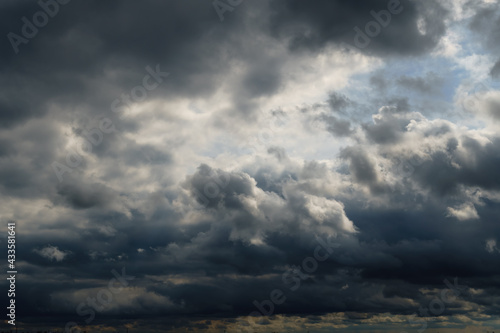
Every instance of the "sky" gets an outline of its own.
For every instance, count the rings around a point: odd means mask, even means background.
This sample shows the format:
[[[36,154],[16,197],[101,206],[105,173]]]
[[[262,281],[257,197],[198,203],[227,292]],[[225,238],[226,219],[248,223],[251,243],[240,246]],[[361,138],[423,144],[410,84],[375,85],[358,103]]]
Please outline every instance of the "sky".
[[[500,55],[500,6],[497,0],[203,0],[165,1],[1,0],[0,5],[0,151],[0,248],[8,251],[8,222],[15,223],[15,323],[18,330],[40,329],[70,332],[213,332],[242,333],[265,332],[424,332],[435,333],[500,331]],[[0,284],[4,309],[11,303],[10,282],[4,278]],[[14,329],[6,309],[1,330]]]

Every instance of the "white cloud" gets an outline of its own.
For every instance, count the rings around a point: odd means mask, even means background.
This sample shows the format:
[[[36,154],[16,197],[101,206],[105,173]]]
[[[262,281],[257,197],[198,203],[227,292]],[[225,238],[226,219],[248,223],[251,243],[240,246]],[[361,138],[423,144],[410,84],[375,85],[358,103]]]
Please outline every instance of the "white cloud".
[[[32,251],[34,252],[45,258],[59,262],[63,260],[67,256],[73,252],[69,251],[62,251],[57,247],[50,245],[46,247],[41,249],[36,249]]]
[[[487,252],[492,253],[494,253],[496,251],[500,252],[500,249],[497,248],[497,245],[496,240],[492,239],[490,239],[486,241],[486,248]]]
[[[463,205],[455,209],[455,208],[447,207],[448,213],[448,217],[454,217],[461,221],[479,219],[479,216],[473,204],[469,203],[467,203]]]
[[[115,228],[109,225],[101,225],[103,226],[99,226],[98,229],[100,233],[106,236],[115,236],[115,235],[117,231]]]

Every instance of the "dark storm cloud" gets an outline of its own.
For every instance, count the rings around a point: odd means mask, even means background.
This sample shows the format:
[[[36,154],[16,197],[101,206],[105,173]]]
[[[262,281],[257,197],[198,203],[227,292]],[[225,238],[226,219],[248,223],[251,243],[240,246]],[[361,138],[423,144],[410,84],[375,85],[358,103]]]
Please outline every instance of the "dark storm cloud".
[[[270,95],[276,92],[280,85],[282,80],[280,73],[276,71],[280,64],[277,59],[269,63],[256,63],[252,66],[253,68],[249,70],[244,79],[242,89],[248,94],[253,95],[257,97],[264,95]]]
[[[403,134],[404,134],[406,127],[410,122],[414,115],[407,113],[409,107],[407,99],[400,99],[396,98],[388,101],[390,106],[384,107],[379,111],[379,115],[375,118],[372,124],[364,124],[363,127],[369,139],[378,144],[391,144],[396,143],[401,140]]]
[[[315,246],[314,237],[306,237],[312,230],[300,228],[302,235],[292,229],[299,225],[289,222],[275,229],[271,226],[281,222],[279,216],[288,214],[284,210],[275,215],[262,204],[261,209],[269,218],[265,246],[250,245],[241,240],[230,240],[232,224],[243,231],[258,222],[256,217],[244,212],[243,198],[255,196],[256,189],[249,176],[239,173],[228,173],[203,165],[187,182],[200,190],[215,177],[224,180],[230,174],[230,180],[219,196],[209,203],[215,218],[213,222],[179,228],[175,223],[175,213],[162,207],[161,201],[157,201],[155,212],[148,221],[136,214],[131,221],[113,218],[116,237],[100,236],[87,229],[90,233],[76,242],[51,238],[60,250],[73,253],[66,264],[51,261],[51,276],[59,276],[59,282],[51,281],[36,265],[26,271],[29,277],[40,273],[40,280],[29,284],[41,292],[20,295],[20,299],[33,304],[23,310],[24,315],[38,316],[37,306],[43,305],[52,309],[51,313],[64,321],[74,320],[75,314],[72,309],[87,296],[72,296],[73,291],[97,287],[95,282],[82,280],[73,284],[67,280],[76,265],[86,262],[85,278],[100,279],[100,285],[104,285],[112,277],[109,273],[110,267],[126,266],[128,274],[136,276],[133,288],[139,288],[141,294],[153,293],[167,303],[153,303],[130,292],[124,294],[134,298],[135,302],[119,301],[122,310],[133,311],[132,318],[141,319],[167,310],[173,315],[194,315],[213,318],[216,312],[229,316],[246,315],[254,310],[253,300],[262,301],[269,297],[269,292],[279,286],[286,294],[288,301],[276,308],[276,313],[294,314],[348,311],[355,313],[405,313],[417,311],[419,306],[428,306],[430,299],[419,291],[422,286],[444,288],[442,279],[455,275],[468,276],[467,287],[482,288],[486,285],[480,280],[499,273],[494,258],[485,251],[482,241],[490,234],[499,232],[493,220],[488,223],[490,230],[484,230],[472,225],[466,229],[460,228],[448,234],[455,221],[445,218],[437,207],[424,211],[416,209],[405,212],[376,208],[359,211],[357,202],[347,200],[347,214],[360,223],[359,239],[346,235],[335,240],[339,244],[330,260],[319,263],[318,270],[302,281],[298,290],[291,291],[292,285],[282,281],[283,269],[275,265],[299,265],[304,258],[312,255]],[[352,150],[348,154],[358,181],[374,184],[379,181],[372,162],[368,162],[366,154]],[[286,195],[293,216],[311,217],[302,195],[292,191]],[[307,164],[289,185],[310,180],[328,171],[318,165]],[[118,320],[121,313],[107,310],[101,313],[97,322]],[[33,238],[26,245],[36,249],[45,246],[47,241]],[[58,295],[55,300],[67,303],[49,303],[50,296],[42,290],[50,290]],[[108,253],[93,259],[88,254],[94,248]],[[417,303],[394,302],[394,297],[406,297]],[[474,247],[463,247],[463,240],[473,237]],[[104,216],[93,216],[96,221],[110,220]],[[42,263],[43,258],[32,258],[31,263]],[[104,248],[96,243],[105,240],[108,245]],[[176,277],[184,279],[183,283],[173,283]],[[447,313],[462,313],[450,307]],[[97,292],[88,290],[88,295],[92,297]],[[138,253],[137,248],[145,249],[144,253]],[[206,214],[205,220],[211,219],[211,214]],[[279,181],[268,173],[273,181]],[[227,204],[232,200],[239,204]],[[467,262],[464,258],[476,258]],[[495,211],[494,207],[484,209]]]
[[[345,111],[343,110],[354,103],[346,96],[342,94],[334,92],[333,92],[329,94],[328,103],[331,109],[338,112]]]
[[[486,102],[485,109],[486,113],[493,119],[496,120],[500,120],[500,101],[499,101],[495,99],[491,99]]]
[[[323,116],[322,119],[325,122],[327,131],[331,133],[333,135],[338,137],[349,136],[351,135],[353,131],[351,127],[351,123],[347,120],[345,120],[339,119],[333,116]]]
[[[433,148],[431,152],[426,152],[426,157],[416,159],[412,155],[395,156],[410,167],[411,178],[427,188],[432,189],[432,193],[441,196],[456,194],[462,191],[464,187],[477,187],[487,190],[498,190],[499,185],[494,179],[494,166],[499,163],[498,159],[500,155],[498,137],[489,137],[486,143],[473,138],[470,133],[459,133],[451,123],[446,121],[437,121],[430,123],[419,113],[405,111],[409,105],[403,100],[395,100],[401,102],[400,106],[385,106],[380,109],[378,114],[374,116],[374,123],[362,126],[368,140],[372,141],[380,145],[377,156],[385,158],[395,153],[390,150],[404,148],[404,141],[408,142],[408,138],[426,140],[436,140],[440,143]],[[350,161],[352,175],[356,181],[366,185],[374,185],[377,181],[374,163],[369,160],[376,156],[371,157],[361,148],[355,146],[345,149],[340,156]],[[418,151],[419,142],[411,142],[414,146],[408,150],[412,151]]]
[[[276,37],[291,37],[290,48],[295,49],[318,49],[329,43],[339,44],[343,42],[355,47],[356,27],[365,33],[366,24],[375,20],[370,11],[378,13],[389,8],[397,8],[386,27],[382,27],[380,33],[373,37],[367,42],[361,41],[359,45],[368,44],[361,48],[362,52],[383,56],[390,55],[416,55],[425,53],[435,47],[446,29],[443,20],[447,14],[445,9],[436,1],[415,2],[411,1],[360,1],[356,2],[339,0],[335,1],[318,1],[313,5],[296,0],[291,1],[277,0],[271,3],[273,13],[271,28]],[[418,20],[421,14],[424,19],[426,29],[425,34],[421,34],[418,28]]]
[[[23,126],[18,127],[16,131],[6,132],[5,131],[0,134],[1,139],[7,146],[5,155],[1,156],[0,171],[2,175],[0,189],[4,195],[25,198],[30,198],[50,196],[55,190],[48,186],[52,180],[50,178],[50,164],[55,156],[54,147],[58,147],[62,140],[57,134],[57,127],[51,121],[39,120],[35,119]]]
[[[486,219],[480,225],[472,224],[456,229],[456,221],[442,216],[438,206],[430,203],[426,204],[426,212],[415,208],[404,214],[392,209],[369,209],[361,214],[366,217],[358,216],[360,212],[356,210],[353,203],[346,206],[347,212],[352,214],[353,218],[360,222],[359,226],[362,231],[359,236],[360,242],[372,248],[371,252],[383,254],[393,260],[372,260],[362,265],[367,269],[363,269],[363,276],[370,278],[394,278],[418,284],[439,284],[442,279],[448,276],[460,276],[478,286],[482,284],[481,279],[498,274],[491,264],[495,257],[488,254],[484,248],[484,239],[487,239],[489,233],[497,234],[498,230],[491,220]],[[478,261],[470,260],[461,261],[461,258],[472,258],[476,256],[482,259]],[[462,246],[460,242],[467,242],[469,247]],[[375,219],[367,219],[368,215],[376,216]],[[385,239],[381,244],[377,240]]]
[[[159,165],[163,165],[168,164],[172,162],[172,156],[159,150],[155,147],[151,145],[136,145],[136,147],[131,148],[130,145],[125,153],[124,151],[124,155],[127,165],[136,165],[137,163]]]
[[[195,6],[184,3],[173,3],[169,4],[125,2],[118,4],[96,2],[73,1],[65,5],[61,5],[58,14],[27,43],[19,46],[19,54],[15,54],[7,38],[2,39],[1,67],[3,92],[2,125],[6,126],[46,113],[50,102],[73,108],[77,105],[85,105],[91,114],[108,113],[113,99],[142,82],[143,76],[147,74],[145,67],[160,64],[161,70],[170,72],[172,77],[176,77],[175,84],[167,79],[153,94],[187,95],[211,93],[226,67],[227,56],[222,56],[222,44],[239,29],[229,20],[222,26],[214,14],[211,4],[200,2]],[[35,3],[19,5],[10,4],[10,10],[2,11],[1,29],[4,35],[11,31],[21,34],[23,23],[20,18],[24,16],[30,18],[41,8]],[[89,17],[80,13],[93,12],[91,22]],[[234,54],[234,50],[231,45],[228,50]]]
[[[228,208],[241,208],[241,203],[239,198],[239,194],[248,195],[252,194],[252,187],[251,180],[243,175],[232,175],[221,170],[214,170],[207,165],[202,165],[198,167],[198,172],[189,179],[186,185],[194,196],[199,200],[203,201],[199,202],[211,208],[215,208],[221,205]]]
[[[441,147],[416,164],[411,158],[398,154],[411,168],[400,181],[402,186],[388,183],[384,195],[388,195],[391,205],[359,211],[358,205],[364,201],[344,199],[347,215],[355,221],[360,233],[356,236],[360,244],[341,242],[342,246],[337,250],[339,263],[361,269],[361,276],[369,281],[375,279],[382,284],[387,303],[381,307],[393,313],[405,313],[405,308],[413,312],[413,305],[401,303],[396,309],[389,305],[391,297],[405,295],[425,307],[431,301],[414,287],[420,284],[440,288],[443,279],[458,275],[468,287],[487,288],[483,280],[493,278],[498,273],[492,262],[497,259],[485,250],[485,240],[499,232],[489,214],[499,206],[483,197],[473,207],[482,218],[476,222],[456,228],[457,219],[443,215],[444,208],[470,198],[463,188],[490,190],[496,189],[491,165],[498,164],[497,137],[490,138],[491,142],[482,144],[466,135],[459,135],[448,124],[437,122],[412,131],[418,131],[424,137],[442,141]],[[373,158],[378,158],[383,169],[383,160],[396,153],[381,145],[375,154],[373,148],[367,151],[355,146],[344,150],[343,157],[349,161],[351,177],[358,183],[369,187],[388,181],[383,174],[377,174]],[[462,296],[467,302],[490,302],[482,294],[478,297],[465,291]],[[390,290],[390,286],[387,282],[393,279],[405,282],[397,287],[397,294]],[[398,126],[393,130],[401,132],[401,138],[416,134]],[[418,193],[421,186],[431,190],[432,195],[422,195]],[[392,148],[401,148],[399,141],[389,141]],[[461,313],[458,307],[454,306],[445,313]],[[416,114],[405,118],[423,122]],[[370,255],[365,261],[357,256],[361,253]],[[397,207],[402,204],[408,209],[403,212]],[[361,307],[371,307],[374,303],[366,302]],[[355,285],[356,279],[350,278],[349,286]],[[412,182],[419,183],[418,187],[413,187]],[[412,151],[418,152],[419,148],[413,147]],[[372,197],[366,197],[371,201],[377,201]],[[374,299],[367,293],[367,299]],[[480,260],[471,260],[477,256]],[[490,182],[482,181],[488,178]],[[465,247],[460,244],[470,244]]]
[[[500,14],[497,3],[490,3],[486,5],[478,6],[476,10],[475,9],[475,14],[470,21],[469,26],[472,31],[476,33],[475,36],[488,49],[493,52],[498,51],[498,42],[497,42],[500,37],[500,32],[496,28],[500,23]]]
[[[457,276],[471,288],[484,289],[485,293],[463,294],[475,306],[484,306],[489,314],[498,313],[498,253],[489,251],[485,241],[500,234],[498,223],[499,204],[487,192],[500,190],[498,174],[500,140],[494,135],[482,139],[445,121],[431,121],[412,111],[407,97],[390,97],[365,107],[378,112],[371,122],[357,126],[353,111],[362,104],[339,92],[330,93],[326,102],[310,108],[335,139],[352,139],[339,156],[326,161],[304,160],[281,142],[265,147],[263,155],[236,157],[224,151],[227,170],[210,165],[212,151],[182,150],[184,123],[166,140],[158,141],[146,123],[178,111],[160,109],[164,102],[212,97],[222,86],[227,94],[219,101],[227,108],[215,114],[201,130],[186,127],[194,141],[210,140],[212,129],[240,127],[251,132],[259,100],[276,95],[287,84],[283,54],[273,50],[288,42],[290,57],[301,57],[305,50],[318,56],[326,45],[354,44],[355,30],[376,19],[369,12],[385,10],[391,1],[300,1],[244,2],[220,22],[211,2],[196,1],[168,2],[142,1],[107,2],[74,0],[59,7],[59,13],[15,54],[7,37],[2,39],[0,61],[0,192],[6,208],[19,218],[20,269],[18,303],[23,305],[18,314],[25,322],[45,324],[60,330],[67,321],[85,322],[75,308],[108,284],[114,268],[136,277],[92,323],[118,325],[134,321],[142,329],[208,328],[216,319],[230,320],[257,310],[253,302],[267,300],[272,289],[282,288],[288,300],[275,308],[275,313],[308,317],[308,322],[317,323],[321,314],[344,311],[352,322],[378,313],[407,314],[429,305],[431,298],[422,288],[444,288],[442,279]],[[436,0],[423,2],[401,1],[401,9],[362,52],[380,57],[421,55],[432,50],[445,32],[446,13]],[[74,149],[74,139],[84,140],[84,126],[74,125],[74,119],[111,117],[118,131],[106,135],[59,184],[50,163],[65,160],[67,152]],[[148,96],[158,113],[146,120],[143,115],[122,119],[111,111],[112,102],[143,82],[148,67],[171,73]],[[10,31],[21,33],[23,15],[29,18],[41,8],[36,2],[10,1],[1,3],[0,28],[4,36]],[[433,75],[404,76],[394,80],[381,74],[371,75],[370,83],[381,91],[395,82],[411,92],[433,93],[442,81]],[[293,290],[283,275],[313,255],[319,239],[339,245],[328,259],[300,278],[300,288]],[[481,21],[495,22],[494,14],[477,13],[472,29],[483,29]],[[446,314],[465,313],[455,303]],[[414,167],[410,172],[395,164],[396,160]],[[224,80],[236,72],[240,75],[229,83]],[[414,163],[417,153],[425,157]]]
[[[380,181],[375,161],[364,151],[362,149],[355,147],[347,147],[340,153],[339,157],[349,162],[349,169],[356,182],[367,186],[373,194],[379,193],[384,191],[388,188]]]
[[[357,181],[370,185],[376,183],[378,180],[377,174],[375,170],[375,166],[373,162],[369,158],[366,153],[360,150],[348,148],[343,151],[340,156],[343,158],[347,159],[351,162],[352,173]]]
[[[417,169],[416,175],[423,183],[432,188],[440,195],[452,193],[457,190],[460,185],[475,186],[486,189],[498,190],[500,186],[500,182],[494,177],[496,167],[500,161],[499,139],[495,138],[492,142],[483,145],[472,138],[465,136],[460,141],[464,151],[458,151],[454,149],[454,145],[450,147],[448,151],[439,151],[432,155],[432,161],[423,163],[421,167]]]
[[[499,78],[500,76],[500,58],[494,65],[491,70],[490,73],[490,75],[494,78]]]
[[[114,193],[103,184],[77,184],[72,183],[70,184],[63,184],[59,190],[58,194],[65,198],[65,199],[74,209],[87,209],[95,206],[104,205],[113,200]]]

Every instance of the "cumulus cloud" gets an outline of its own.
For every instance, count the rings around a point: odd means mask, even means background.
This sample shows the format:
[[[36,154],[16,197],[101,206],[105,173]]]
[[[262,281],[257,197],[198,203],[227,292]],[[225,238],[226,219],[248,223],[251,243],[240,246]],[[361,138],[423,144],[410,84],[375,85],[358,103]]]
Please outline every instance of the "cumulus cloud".
[[[448,207],[448,216],[453,217],[461,221],[472,220],[480,219],[479,218],[479,216],[474,206],[475,205],[468,203],[470,204],[465,204],[456,209],[451,207]]]

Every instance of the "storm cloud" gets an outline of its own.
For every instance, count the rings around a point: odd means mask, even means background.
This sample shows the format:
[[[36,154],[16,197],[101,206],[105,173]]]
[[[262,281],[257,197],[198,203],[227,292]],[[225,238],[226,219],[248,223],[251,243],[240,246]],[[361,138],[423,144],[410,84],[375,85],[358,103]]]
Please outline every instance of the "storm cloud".
[[[8,221],[16,221],[16,327],[25,330],[128,330],[138,332],[193,331],[348,331],[399,332],[425,326],[431,331],[475,332],[499,329],[500,184],[500,101],[498,46],[499,7],[496,1],[401,0],[351,1],[344,0],[200,1],[123,1],[119,2],[43,0],[35,1],[4,1],[0,6],[0,27],[4,37],[0,43],[0,218],[6,231]],[[7,248],[7,236],[0,243]]]

